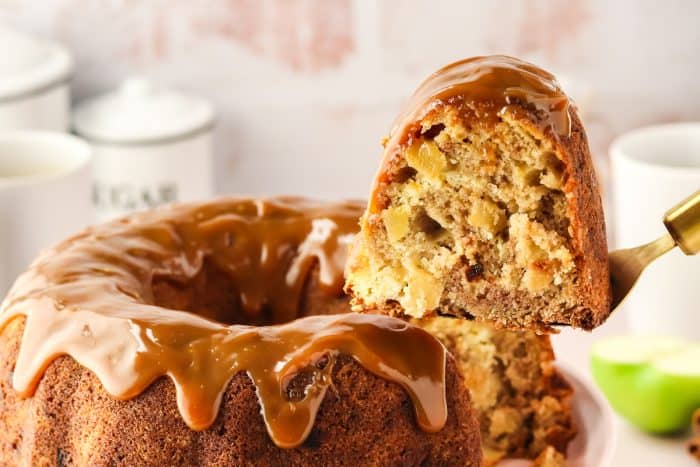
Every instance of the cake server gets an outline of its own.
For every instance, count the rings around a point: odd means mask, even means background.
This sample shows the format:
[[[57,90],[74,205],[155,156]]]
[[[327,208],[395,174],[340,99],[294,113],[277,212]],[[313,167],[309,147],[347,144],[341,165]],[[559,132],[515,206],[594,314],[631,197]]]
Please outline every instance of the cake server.
[[[644,269],[654,260],[677,246],[687,255],[694,255],[700,251],[700,189],[665,213],[663,221],[668,232],[657,240],[638,247],[619,250],[609,253],[609,263],[612,292],[613,297],[611,307],[613,311],[623,302],[637,281]]]

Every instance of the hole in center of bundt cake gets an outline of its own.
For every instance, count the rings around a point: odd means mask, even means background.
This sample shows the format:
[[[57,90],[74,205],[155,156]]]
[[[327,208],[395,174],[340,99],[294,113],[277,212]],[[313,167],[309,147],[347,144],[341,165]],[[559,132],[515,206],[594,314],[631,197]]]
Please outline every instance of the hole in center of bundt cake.
[[[349,312],[348,299],[344,296],[329,295],[320,285],[318,267],[313,267],[297,294],[280,290],[277,297],[262,297],[262,303],[258,306],[243,306],[241,297],[246,295],[246,290],[228,273],[209,258],[204,260],[202,266],[196,274],[188,278],[172,275],[155,275],[151,284],[153,304],[162,308],[189,312],[222,323],[260,326],[281,324],[306,316],[344,313]]]

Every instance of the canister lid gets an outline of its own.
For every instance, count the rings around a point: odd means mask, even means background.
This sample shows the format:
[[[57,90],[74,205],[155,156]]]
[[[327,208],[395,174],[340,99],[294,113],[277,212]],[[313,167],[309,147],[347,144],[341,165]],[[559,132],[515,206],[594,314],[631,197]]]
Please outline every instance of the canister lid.
[[[40,39],[0,26],[0,101],[14,99],[37,92],[63,82],[69,78],[73,68],[73,61],[70,54],[66,48],[54,42]]]
[[[146,78],[133,77],[124,81],[120,87],[114,91],[85,101],[78,105],[73,114],[73,127],[78,134],[92,141],[117,144],[149,144],[184,138],[210,128],[214,121],[214,108],[208,101],[159,86]]]

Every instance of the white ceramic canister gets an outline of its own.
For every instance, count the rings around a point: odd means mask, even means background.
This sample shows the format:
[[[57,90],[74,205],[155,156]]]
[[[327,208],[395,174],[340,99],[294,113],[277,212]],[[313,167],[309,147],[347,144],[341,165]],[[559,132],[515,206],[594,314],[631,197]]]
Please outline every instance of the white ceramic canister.
[[[213,155],[212,140],[214,121],[213,106],[205,100],[162,88],[143,78],[129,78],[115,91],[83,102],[75,110],[73,118],[74,131],[94,145],[94,175],[93,198],[99,221],[109,220],[131,212],[150,208],[171,202],[203,200],[214,195],[213,176]]]
[[[70,95],[68,83],[73,69],[73,61],[68,50],[56,43],[35,38],[4,27],[0,26],[0,130],[17,129],[35,129],[59,131],[67,131],[70,125]]]

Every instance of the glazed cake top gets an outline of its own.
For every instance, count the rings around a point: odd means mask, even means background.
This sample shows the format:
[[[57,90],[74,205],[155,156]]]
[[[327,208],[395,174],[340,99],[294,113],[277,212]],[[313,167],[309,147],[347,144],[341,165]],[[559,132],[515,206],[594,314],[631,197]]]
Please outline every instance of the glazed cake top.
[[[348,314],[304,317],[299,303],[311,270],[318,265],[320,292],[333,296],[341,295],[347,245],[356,231],[363,203],[321,204],[302,199],[253,200],[227,198],[203,204],[173,205],[91,228],[43,252],[15,284],[0,308],[0,328],[16,317],[26,316],[25,330],[13,378],[13,385],[24,397],[32,395],[46,367],[58,356],[66,354],[95,373],[109,393],[120,400],[135,397],[159,377],[168,376],[175,382],[178,408],[185,422],[195,430],[205,429],[215,421],[222,395],[231,377],[245,370],[255,384],[269,434],[279,447],[294,447],[305,441],[330,381],[327,374],[332,365],[317,365],[321,359],[333,359],[338,353],[349,354],[372,373],[402,385],[413,401],[419,426],[427,431],[438,431],[446,422],[445,378],[445,349],[433,336],[400,320],[376,315]],[[193,312],[163,308],[156,303],[152,285],[159,277],[178,284],[194,277],[209,261],[230,277],[242,323],[219,322]],[[286,387],[297,373],[306,368],[314,368],[312,382],[300,400],[288,400]],[[270,326],[245,325],[264,313]]]

